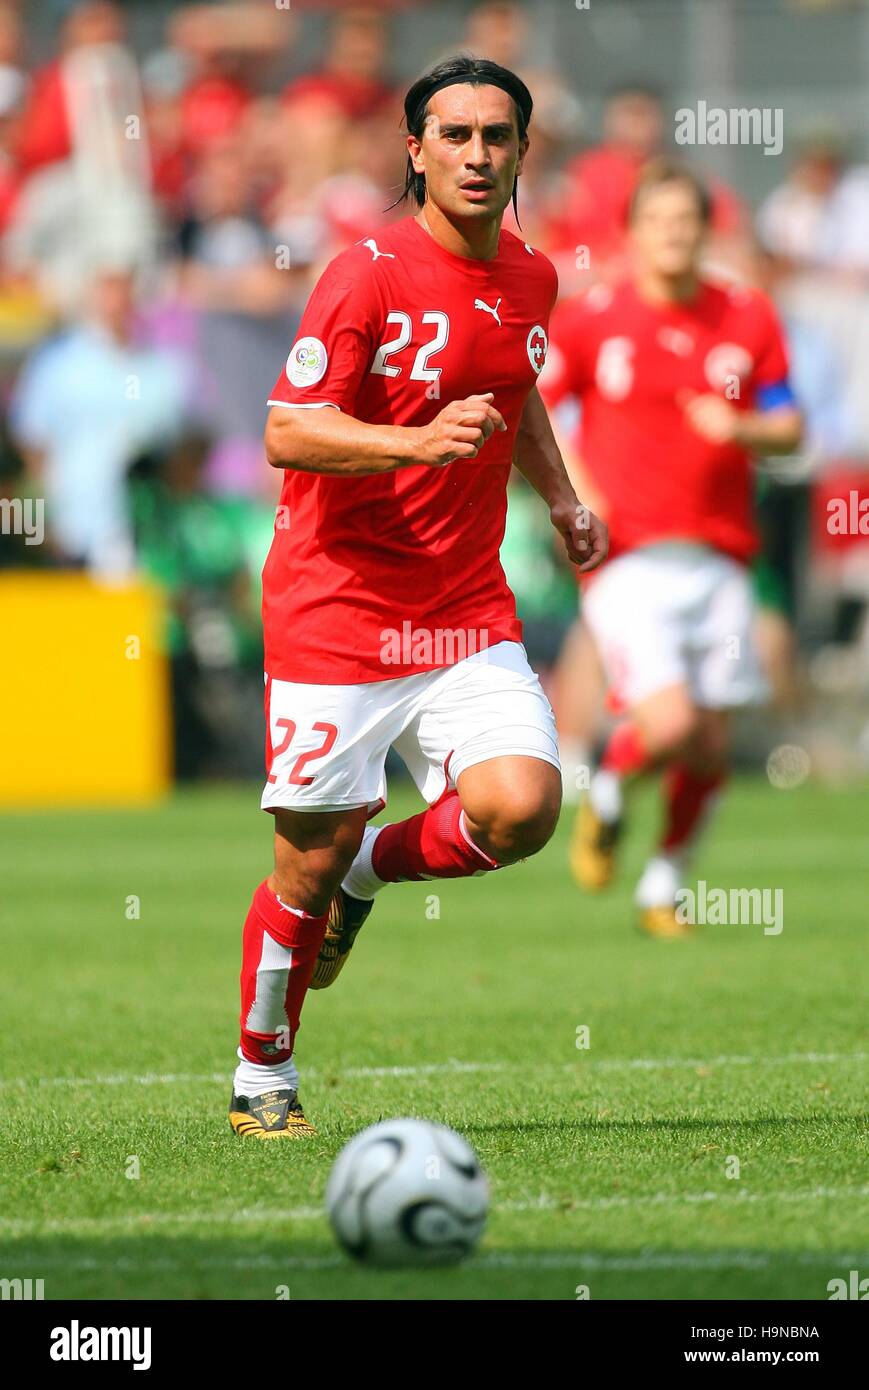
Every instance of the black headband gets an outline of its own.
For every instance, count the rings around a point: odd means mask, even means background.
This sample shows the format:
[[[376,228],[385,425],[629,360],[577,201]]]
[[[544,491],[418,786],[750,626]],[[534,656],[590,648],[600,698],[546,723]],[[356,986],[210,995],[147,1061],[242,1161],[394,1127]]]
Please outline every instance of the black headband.
[[[421,105],[426,106],[433,95],[444,88],[454,85],[463,85],[480,86],[489,85],[497,87],[505,92],[513,101],[527,126],[530,115],[526,117],[515,94],[505,82],[498,79],[497,75],[491,77],[487,75],[478,79],[464,74],[445,77],[437,82],[429,89]],[[415,112],[407,112],[408,119],[412,118]]]

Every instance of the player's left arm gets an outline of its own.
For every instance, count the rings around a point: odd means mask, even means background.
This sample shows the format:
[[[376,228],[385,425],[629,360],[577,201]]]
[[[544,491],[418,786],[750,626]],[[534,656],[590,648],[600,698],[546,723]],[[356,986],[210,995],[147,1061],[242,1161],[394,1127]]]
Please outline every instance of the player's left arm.
[[[732,401],[714,393],[683,393],[680,402],[689,426],[710,442],[721,444],[733,443],[760,455],[787,454],[798,448],[802,438],[802,416],[788,379],[788,360],[784,334],[774,308],[764,295],[756,294],[752,300],[748,311],[751,315],[755,339],[754,351],[755,367],[749,384],[753,394],[749,409],[739,409]]]
[[[607,526],[578,500],[568,476],[545,406],[535,385],[528,396],[518,428],[514,456],[515,465],[549,507],[552,524],[564,539],[568,556],[582,574],[594,570],[606,557],[608,546]]]

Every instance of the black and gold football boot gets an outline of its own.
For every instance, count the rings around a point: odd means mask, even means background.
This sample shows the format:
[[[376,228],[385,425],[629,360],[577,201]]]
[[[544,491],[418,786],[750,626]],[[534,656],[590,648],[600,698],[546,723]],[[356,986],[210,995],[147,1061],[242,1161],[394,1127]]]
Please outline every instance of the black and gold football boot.
[[[304,1138],[316,1135],[317,1131],[306,1119],[295,1089],[282,1088],[268,1091],[258,1096],[249,1098],[232,1094],[229,1111],[230,1124],[239,1137],[255,1137],[260,1139],[285,1138]]]
[[[371,911],[373,900],[363,900],[351,897],[340,886],[330,905],[328,922],[326,932],[309,985],[310,989],[323,989],[330,986],[343,968],[358,933]]]

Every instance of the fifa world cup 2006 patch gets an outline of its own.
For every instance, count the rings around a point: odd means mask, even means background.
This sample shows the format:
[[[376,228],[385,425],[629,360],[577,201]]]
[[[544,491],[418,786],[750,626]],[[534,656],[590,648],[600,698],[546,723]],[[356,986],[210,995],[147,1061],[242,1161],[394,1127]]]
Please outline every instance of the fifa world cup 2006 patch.
[[[328,356],[326,348],[322,341],[312,336],[305,336],[295,343],[287,359],[286,374],[291,384],[298,389],[303,389],[319,382],[325,374],[328,361]]]

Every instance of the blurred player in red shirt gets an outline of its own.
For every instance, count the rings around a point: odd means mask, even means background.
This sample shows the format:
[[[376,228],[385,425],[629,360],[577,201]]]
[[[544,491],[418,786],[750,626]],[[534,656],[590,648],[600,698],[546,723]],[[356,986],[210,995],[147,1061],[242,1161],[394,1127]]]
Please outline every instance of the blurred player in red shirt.
[[[314,96],[333,100],[349,118],[362,120],[393,101],[394,93],[386,78],[389,43],[388,16],[375,8],[365,5],[353,5],[336,13],[332,19],[324,62],[319,69],[295,78],[285,88],[283,96],[291,107],[301,98]]]
[[[580,246],[589,250],[592,269],[611,278],[624,273],[627,244],[627,218],[632,195],[644,168],[653,160],[663,158],[665,147],[665,111],[659,94],[641,83],[622,85],[611,94],[604,109],[602,142],[578,154],[568,165],[564,174],[564,187],[550,213],[546,242],[560,266],[565,251],[573,260]],[[734,192],[717,179],[710,187],[710,229],[719,244],[738,237],[745,225],[744,209]]]
[[[406,190],[420,208],[416,216],[378,229],[330,262],[311,297],[285,365],[271,393],[266,445],[269,461],[285,472],[273,543],[263,575],[268,775],[261,805],[275,817],[275,872],[256,890],[243,935],[241,1043],[229,1113],[238,1135],[293,1137],[313,1133],[299,1105],[293,1049],[305,990],[333,983],[378,892],[386,883],[479,875],[532,855],[548,841],[559,815],[561,780],[553,714],[526,656],[514,602],[498,559],[506,512],[506,487],[513,460],[539,493],[577,568],[588,573],[606,555],[606,529],[577,502],[535,384],[545,361],[549,315],[558,289],[550,261],[500,225],[527,150],[532,97],[516,74],[485,60],[456,57],[416,82],[406,96],[408,166]],[[375,828],[366,823],[385,805],[384,761],[390,745],[403,757],[429,809],[403,822]]]
[[[622,819],[624,782],[644,771],[665,769],[665,823],[659,844],[636,889],[641,926],[656,936],[680,936],[689,930],[675,907],[688,855],[707,807],[727,776],[728,710],[761,699],[764,690],[752,638],[752,600],[748,563],[758,547],[752,513],[752,455],[793,451],[799,441],[801,422],[787,379],[787,360],[780,326],[769,300],[757,290],[715,284],[700,277],[698,263],[711,211],[705,186],[683,168],[662,163],[647,170],[636,189],[630,213],[634,274],[613,288],[598,285],[586,295],[563,303],[553,316],[552,345],[542,388],[549,405],[571,396],[581,403],[579,467],[588,479],[590,497],[610,525],[610,559],[587,585],[582,607],[618,704],[628,714],[615,729],[578,815],[572,847],[573,870],[584,887],[602,888],[610,881]]]

